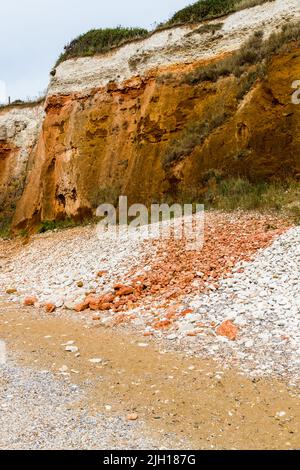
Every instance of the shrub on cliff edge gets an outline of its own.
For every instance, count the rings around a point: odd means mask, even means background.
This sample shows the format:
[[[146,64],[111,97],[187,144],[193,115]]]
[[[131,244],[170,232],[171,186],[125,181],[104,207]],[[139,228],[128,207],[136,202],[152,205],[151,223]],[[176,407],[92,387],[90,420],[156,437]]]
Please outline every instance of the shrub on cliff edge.
[[[106,52],[113,48],[121,45],[127,42],[138,39],[147,37],[149,33],[146,29],[138,28],[124,28],[120,26],[116,28],[97,29],[92,30],[84,34],[73,40],[65,47],[65,51],[59,58],[56,65],[68,59],[87,56],[92,56],[96,54]]]
[[[267,2],[271,2],[275,0],[200,0],[184,8],[175,13],[171,19],[165,25],[170,25],[186,23],[196,23],[205,20],[219,17],[236,11],[253,7]]]

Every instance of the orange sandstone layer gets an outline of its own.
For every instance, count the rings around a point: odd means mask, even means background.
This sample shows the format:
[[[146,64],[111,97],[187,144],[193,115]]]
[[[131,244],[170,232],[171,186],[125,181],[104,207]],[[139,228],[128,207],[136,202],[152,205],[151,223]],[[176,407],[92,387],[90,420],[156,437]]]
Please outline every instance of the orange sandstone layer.
[[[225,176],[245,176],[255,181],[300,176],[300,110],[291,101],[292,90],[291,85],[300,74],[300,53],[298,44],[294,44],[286,51],[274,57],[269,65],[265,78],[256,82],[254,88],[239,100],[237,79],[231,77],[220,79],[217,83],[205,82],[195,85],[189,85],[182,80],[186,71],[190,71],[193,65],[170,66],[171,76],[166,75],[168,69],[154,70],[143,77],[138,76],[121,84],[114,84],[82,94],[58,95],[48,97],[46,104],[46,114],[23,195],[17,206],[13,226],[20,228],[33,225],[40,221],[68,217],[82,218],[94,214],[96,207],[103,202],[116,203],[120,194],[127,195],[130,203],[147,203],[162,200],[200,200],[207,184],[206,175],[211,170],[218,170]],[[163,164],[164,155],[175,137],[179,137],[186,126],[194,122],[204,122],[224,113],[226,116],[201,144],[182,160],[166,168]]]

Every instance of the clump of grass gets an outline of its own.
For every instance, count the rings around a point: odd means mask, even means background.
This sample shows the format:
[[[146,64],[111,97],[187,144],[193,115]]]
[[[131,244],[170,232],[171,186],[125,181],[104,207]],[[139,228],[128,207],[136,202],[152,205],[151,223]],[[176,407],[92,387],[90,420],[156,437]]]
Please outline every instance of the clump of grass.
[[[74,227],[78,225],[74,220],[70,218],[67,218],[63,220],[50,220],[42,221],[39,227],[38,228],[38,233],[44,233],[49,231],[65,229]]]
[[[201,25],[199,28],[195,29],[186,35],[188,37],[192,36],[196,34],[207,34],[209,33],[214,34],[218,31],[222,29],[224,23],[208,23]]]
[[[259,208],[261,204],[261,196],[264,186],[263,184],[258,184],[252,185],[248,180],[240,178],[231,178],[229,179],[221,180],[214,186],[208,190],[204,197],[206,205],[215,208],[223,210],[230,211],[237,209],[250,210],[254,210]]]
[[[90,225],[95,224],[100,220],[96,217],[90,216],[86,216],[81,218],[75,218],[67,217],[61,220],[48,220],[42,221],[39,225],[37,229],[37,233],[45,233],[49,231],[62,230],[76,227]]]
[[[161,75],[158,75],[156,78],[156,83],[161,84],[170,84],[175,78],[176,80],[176,75],[172,73],[165,73]]]
[[[236,5],[235,7],[235,11],[240,11],[244,9],[248,9],[256,6],[261,5],[265,3],[274,1],[276,0],[239,0]]]
[[[202,121],[195,121],[188,124],[178,137],[171,142],[163,157],[162,163],[165,170],[175,163],[183,159],[185,156],[190,155],[194,148],[203,143],[206,137],[214,130],[220,126],[225,122],[227,115],[225,111],[221,111]]]
[[[176,12],[171,19],[167,21],[166,25],[182,24],[187,23],[194,23],[209,19],[217,18],[236,11],[249,8],[261,4],[274,1],[275,0],[200,0]]]
[[[5,239],[10,237],[11,231],[11,218],[7,217],[3,217],[1,218],[0,219],[0,238],[4,238]]]
[[[227,211],[239,210],[256,210],[264,212],[267,211],[275,211],[289,217],[295,223],[300,224],[300,205],[299,201],[300,195],[300,183],[292,180],[269,182],[264,181],[255,183],[243,178],[226,178],[222,177],[220,172],[216,170],[217,178],[211,169],[212,175],[207,182],[207,188],[202,202],[209,208]]]
[[[257,81],[257,80],[261,79],[265,76],[266,72],[266,66],[264,63],[256,66],[254,69],[250,70],[243,75],[240,79],[238,85],[237,99],[242,100],[247,93],[251,90],[253,86]]]
[[[64,61],[73,58],[88,56],[93,56],[93,55],[106,52],[113,48],[134,40],[147,37],[149,33],[146,29],[140,28],[124,28],[120,26],[116,28],[97,29],[92,30],[78,37],[65,46],[65,51],[59,58],[55,66]]]
[[[18,233],[18,235],[22,238],[29,238],[29,233],[28,229],[22,228],[24,229],[21,229]]]
[[[206,81],[216,82],[219,78],[233,75],[239,79],[248,70],[250,66],[258,66],[257,72],[261,76],[265,75],[261,72],[265,72],[267,63],[274,54],[280,51],[283,46],[292,41],[300,41],[300,23],[292,23],[284,26],[280,32],[274,33],[266,40],[264,40],[262,31],[256,31],[245,43],[239,50],[232,55],[216,63],[206,67],[200,67],[185,76],[183,80],[184,82],[192,85]]]

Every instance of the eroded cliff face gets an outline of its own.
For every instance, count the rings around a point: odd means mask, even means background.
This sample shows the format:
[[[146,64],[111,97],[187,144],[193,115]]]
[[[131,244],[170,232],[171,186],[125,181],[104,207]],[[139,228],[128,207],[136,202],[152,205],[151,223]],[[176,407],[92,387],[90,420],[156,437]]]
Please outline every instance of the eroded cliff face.
[[[293,178],[300,181],[300,106],[293,104],[291,97],[293,90],[291,86],[296,77],[300,75],[300,51],[299,44],[293,43],[287,51],[275,56],[269,65],[265,78],[257,82],[253,89],[244,98],[238,105],[231,101],[231,109],[227,108],[230,117],[206,139],[204,145],[196,148],[190,157],[173,169],[173,173],[178,179],[177,191],[184,191],[187,184],[192,188],[200,188],[203,183],[203,177],[211,169],[218,169],[224,176],[238,176],[245,177],[253,181]],[[223,88],[225,106],[230,106],[230,95],[234,94],[234,84],[231,78],[220,82],[218,86]]]
[[[0,217],[12,217],[18,200],[22,194],[25,182],[29,169],[29,161],[38,139],[43,117],[43,105],[35,106],[13,107],[0,110]]]
[[[155,201],[190,200],[199,199],[205,188],[209,171],[217,170],[226,176],[246,176],[252,180],[300,176],[300,108],[291,103],[292,83],[300,77],[300,44],[292,43],[285,51],[272,58],[264,79],[257,81],[252,89],[241,97],[237,79],[233,77],[224,78],[215,83],[206,82],[196,85],[187,84],[183,77],[200,64],[207,64],[220,59],[236,50],[257,29],[264,29],[266,36],[290,20],[300,17],[300,5],[298,0],[276,1],[211,22],[223,24],[220,30],[213,32],[199,32],[199,25],[176,28],[156,33],[149,39],[133,43],[99,57],[70,60],[60,65],[51,83],[45,106],[45,116],[37,143],[31,151],[24,192],[17,205],[13,226],[18,229],[33,226],[40,221],[68,217],[82,218],[92,215],[99,204],[105,202],[116,203],[119,195],[128,195],[130,203],[150,203]],[[197,122],[212,122],[217,122],[206,138],[185,158],[166,167],[164,157],[173,139],[181,134],[188,125]],[[2,154],[16,160],[16,149],[4,139]]]

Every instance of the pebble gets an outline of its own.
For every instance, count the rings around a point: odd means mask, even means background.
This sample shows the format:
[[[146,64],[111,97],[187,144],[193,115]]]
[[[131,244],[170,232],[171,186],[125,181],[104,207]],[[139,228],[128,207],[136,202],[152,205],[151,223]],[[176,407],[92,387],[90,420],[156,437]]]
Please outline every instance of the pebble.
[[[258,250],[251,261],[242,261],[234,266],[230,278],[219,279],[217,284],[210,278],[204,280],[207,273],[193,266],[192,273],[200,283],[205,281],[209,290],[201,293],[192,289],[180,299],[181,307],[173,307],[179,313],[184,309],[193,310],[186,315],[174,319],[165,330],[150,330],[158,341],[179,339],[175,346],[197,354],[211,357],[225,365],[236,364],[237,357],[241,371],[256,375],[272,375],[289,376],[295,380],[300,377],[299,365],[300,351],[300,227],[293,227],[273,241],[269,247]],[[68,231],[36,236],[14,256],[5,261],[0,273],[0,293],[14,287],[17,291],[13,297],[23,299],[28,296],[37,296],[40,303],[50,302],[56,305],[64,303],[64,308],[72,310],[85,299],[85,291],[94,290],[101,293],[109,291],[116,282],[124,282],[129,271],[152,274],[152,260],[157,250],[149,241],[147,230],[136,231],[123,239],[114,239],[108,234],[99,240],[92,228],[87,227]],[[159,299],[145,298],[142,304],[130,310],[136,321],[135,326],[144,333],[153,322],[155,312],[157,322],[166,317],[165,297],[161,293]],[[226,320],[231,320],[238,329],[237,341],[230,341],[216,336],[216,329]],[[114,313],[107,313],[101,320],[101,325],[108,326],[114,319]],[[234,228],[238,226],[239,216],[226,216]],[[103,278],[96,275],[101,271],[107,272]],[[177,300],[170,299],[170,304],[176,305]],[[222,217],[208,215],[209,222],[214,217]],[[192,278],[187,283],[188,288],[193,282]],[[78,286],[82,281],[84,288]],[[256,240],[259,248],[261,242]],[[228,259],[229,265],[234,264]],[[189,333],[197,335],[192,337]]]
[[[103,362],[103,359],[101,358],[91,358],[93,359],[89,359],[89,362],[93,364],[99,364]]]
[[[221,280],[217,291],[190,299],[186,298],[185,303],[194,307],[197,314],[207,311],[207,316],[202,319],[209,325],[212,321],[218,324],[231,317],[239,329],[238,341],[219,343],[218,349],[211,343],[211,338],[203,336],[198,348],[203,354],[211,356],[223,363],[232,363],[237,353],[240,358],[239,367],[244,371],[256,375],[273,375],[277,373],[282,377],[289,376],[296,380],[300,378],[299,362],[300,358],[300,310],[299,306],[300,284],[300,255],[294,248],[300,245],[300,227],[294,227],[279,237],[267,248],[258,252],[253,261],[240,263],[244,268],[243,272],[239,272],[239,265],[231,279]],[[179,331],[187,328],[185,319],[179,321]]]
[[[136,421],[138,418],[138,414],[134,413],[133,414],[129,414],[127,417],[127,420],[130,421]]]
[[[80,349],[76,346],[68,345],[70,346],[66,346],[65,351],[73,353],[77,353],[79,350]]]
[[[173,333],[166,336],[167,341],[168,340],[172,341],[177,339],[177,335]]]
[[[57,380],[50,372],[46,374],[10,363],[0,368],[0,382],[5,384],[5,393],[0,398],[1,417],[0,438],[0,448],[14,450],[67,450],[90,449],[96,450],[103,449],[126,449],[130,450],[145,449],[178,448],[185,449],[188,444],[182,440],[174,442],[174,437],[162,436],[157,437],[135,425],[134,421],[129,425],[128,420],[121,416],[108,416],[104,413],[91,413],[88,406],[83,399],[84,395],[80,387],[67,381]]]
[[[285,417],[286,416],[286,412],[284,411],[280,411],[276,413],[276,417],[281,418]]]

